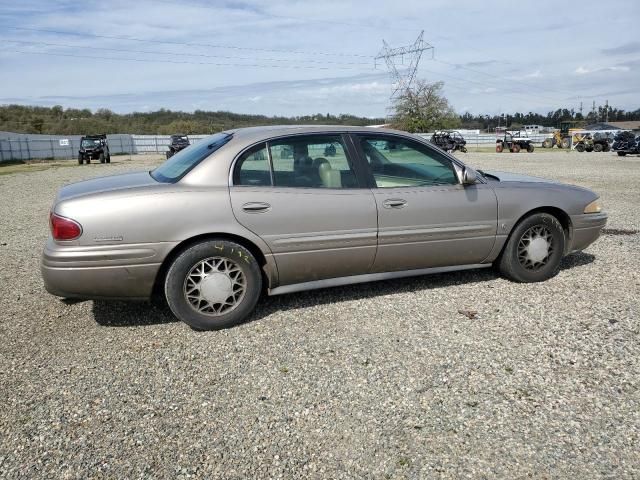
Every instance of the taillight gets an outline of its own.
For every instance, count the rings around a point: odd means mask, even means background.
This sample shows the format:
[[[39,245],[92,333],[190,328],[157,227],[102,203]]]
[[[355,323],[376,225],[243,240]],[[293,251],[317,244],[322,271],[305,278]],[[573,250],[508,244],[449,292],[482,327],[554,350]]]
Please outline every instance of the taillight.
[[[73,240],[79,237],[82,233],[82,227],[76,221],[63,217],[51,212],[50,217],[50,226],[52,235],[55,240]]]

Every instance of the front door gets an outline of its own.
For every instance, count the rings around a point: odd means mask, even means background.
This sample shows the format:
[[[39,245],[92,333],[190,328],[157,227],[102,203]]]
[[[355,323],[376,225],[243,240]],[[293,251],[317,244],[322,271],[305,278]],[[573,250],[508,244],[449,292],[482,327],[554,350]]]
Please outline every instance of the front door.
[[[373,263],[376,251],[377,219],[376,204],[371,190],[360,186],[361,172],[356,175],[357,170],[345,146],[344,138],[340,135],[306,135],[285,137],[259,145],[243,154],[235,164],[232,184],[230,188],[232,207],[238,221],[263,239],[271,249],[277,266],[280,285],[285,285],[328,278],[368,273]]]
[[[497,223],[497,199],[492,189],[486,184],[480,183],[465,186],[461,184],[456,165],[445,155],[433,147],[399,136],[375,134],[353,136],[360,154],[366,159],[370,169],[371,180],[378,210],[379,233],[378,238],[378,249],[372,272],[378,272],[472,264],[480,263],[488,256],[495,242]]]

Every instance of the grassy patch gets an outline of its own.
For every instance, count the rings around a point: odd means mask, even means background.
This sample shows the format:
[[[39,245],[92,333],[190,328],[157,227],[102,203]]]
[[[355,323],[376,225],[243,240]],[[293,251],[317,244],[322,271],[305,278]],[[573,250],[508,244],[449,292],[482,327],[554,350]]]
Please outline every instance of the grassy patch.
[[[21,173],[28,173],[45,170],[49,169],[49,168],[77,166],[77,164],[72,162],[60,163],[35,163],[13,162],[2,162],[0,165],[0,176]]]

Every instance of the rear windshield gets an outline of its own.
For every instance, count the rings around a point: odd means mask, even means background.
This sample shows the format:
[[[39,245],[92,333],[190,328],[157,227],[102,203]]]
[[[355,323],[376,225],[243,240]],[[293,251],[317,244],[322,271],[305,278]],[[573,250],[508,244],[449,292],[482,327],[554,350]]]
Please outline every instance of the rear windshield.
[[[227,133],[219,133],[203,139],[199,142],[188,147],[176,154],[157,168],[150,172],[151,176],[158,182],[171,183],[178,181],[199,163],[221,147],[231,139],[231,135]]]

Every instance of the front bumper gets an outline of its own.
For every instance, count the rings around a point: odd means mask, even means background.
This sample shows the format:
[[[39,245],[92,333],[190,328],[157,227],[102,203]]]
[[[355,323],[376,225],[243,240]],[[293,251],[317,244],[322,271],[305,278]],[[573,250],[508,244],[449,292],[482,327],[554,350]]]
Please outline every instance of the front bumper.
[[[599,238],[602,228],[606,225],[608,216],[605,212],[598,213],[584,214],[571,216],[571,220],[573,227],[571,242],[569,252],[573,252],[583,250]]]
[[[107,245],[89,246],[61,245],[49,239],[43,252],[41,264],[41,272],[46,290],[51,294],[62,297],[96,299],[100,298],[145,299],[151,296],[156,277],[164,259],[175,245],[174,243],[141,244],[131,245]]]

